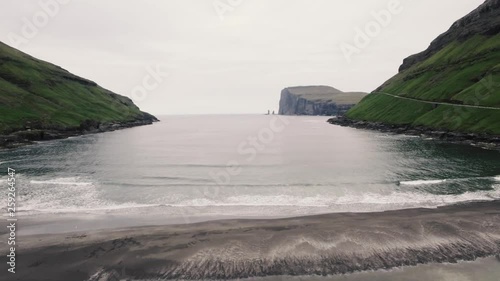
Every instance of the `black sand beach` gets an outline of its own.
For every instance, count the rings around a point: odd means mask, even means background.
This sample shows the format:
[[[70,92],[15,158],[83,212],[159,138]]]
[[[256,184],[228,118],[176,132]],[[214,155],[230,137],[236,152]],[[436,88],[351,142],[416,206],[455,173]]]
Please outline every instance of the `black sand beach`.
[[[459,261],[471,261],[500,254],[500,201],[463,204],[432,209],[415,209],[370,213],[344,213],[295,218],[268,220],[226,220],[183,225],[145,227],[80,233],[24,236],[18,238],[18,262],[15,275],[2,275],[1,280],[97,280],[148,279],[152,280],[175,279],[195,280],[204,279],[228,279],[269,276],[299,276],[334,275],[423,264],[446,263],[455,263]],[[2,234],[2,241],[6,241],[6,234]],[[3,253],[6,245],[2,244]]]

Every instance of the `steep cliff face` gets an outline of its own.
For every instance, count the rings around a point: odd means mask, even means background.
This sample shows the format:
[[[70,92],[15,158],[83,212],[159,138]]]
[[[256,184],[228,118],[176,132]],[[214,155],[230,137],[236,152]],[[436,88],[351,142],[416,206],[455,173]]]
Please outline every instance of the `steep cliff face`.
[[[325,116],[342,115],[346,112],[362,99],[367,93],[346,93],[334,88],[326,86],[307,86],[305,87],[292,87],[284,89],[281,94],[279,113],[281,115],[321,115]]]
[[[435,130],[469,133],[480,133],[500,135],[500,0],[487,0],[475,10],[453,24],[450,29],[433,41],[427,50],[405,59],[398,74],[387,81],[348,112],[346,116],[352,120],[375,122],[412,127],[423,127]]]

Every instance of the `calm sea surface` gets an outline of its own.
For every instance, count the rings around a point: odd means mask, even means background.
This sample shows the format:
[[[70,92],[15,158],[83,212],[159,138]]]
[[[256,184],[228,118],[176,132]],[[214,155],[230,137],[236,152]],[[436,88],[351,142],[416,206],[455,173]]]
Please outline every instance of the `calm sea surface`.
[[[187,222],[193,217],[273,217],[303,215],[331,212],[364,212],[417,207],[433,207],[474,200],[491,200],[500,198],[500,153],[470,146],[447,144],[432,140],[338,127],[326,123],[327,117],[287,117],[251,115],[215,116],[162,116],[162,122],[149,126],[41,143],[13,150],[0,150],[0,169],[5,172],[0,178],[0,184],[6,185],[6,171],[8,166],[17,170],[18,202],[18,216],[28,216],[62,214],[66,216],[86,214],[111,216],[119,214],[156,214],[165,220],[180,216]],[[2,191],[0,201],[4,202],[6,194]]]

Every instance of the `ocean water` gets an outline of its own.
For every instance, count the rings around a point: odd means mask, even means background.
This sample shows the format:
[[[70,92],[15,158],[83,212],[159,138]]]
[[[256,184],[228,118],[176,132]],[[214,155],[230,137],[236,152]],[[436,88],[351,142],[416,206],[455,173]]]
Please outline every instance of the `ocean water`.
[[[292,117],[245,115],[209,115],[205,116],[161,116],[161,122],[148,126],[47,142],[12,150],[0,150],[0,185],[6,185],[7,168],[11,167],[17,171],[18,216],[52,215],[57,214],[69,217],[83,214],[112,216],[118,214],[136,215],[155,214],[165,222],[174,217],[181,218],[188,222],[195,217],[216,218],[225,217],[280,217],[335,212],[368,212],[419,207],[434,207],[468,201],[500,199],[500,152],[462,145],[448,144],[433,140],[339,127],[326,123],[327,117]],[[1,192],[0,201],[6,200],[6,192]]]

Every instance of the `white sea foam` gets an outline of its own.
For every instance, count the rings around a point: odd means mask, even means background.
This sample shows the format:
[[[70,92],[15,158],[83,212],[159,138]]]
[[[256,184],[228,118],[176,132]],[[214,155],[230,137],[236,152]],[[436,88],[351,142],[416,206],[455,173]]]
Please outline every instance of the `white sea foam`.
[[[0,165],[10,163],[19,162],[24,160],[9,160],[7,161],[0,161]]]
[[[439,179],[421,180],[407,181],[403,181],[399,182],[401,186],[402,185],[416,186],[423,185],[433,185],[445,183],[450,182],[459,182],[472,180],[485,179],[489,180],[500,181],[500,176],[496,176],[494,177],[481,177],[463,178],[443,179]]]
[[[424,180],[406,181],[401,181],[400,184],[403,185],[416,185],[431,185],[443,183],[447,181],[447,179],[442,179],[444,180]]]
[[[361,212],[367,212],[377,210],[422,207],[436,207],[463,202],[478,201],[488,201],[500,199],[500,186],[495,186],[493,190],[487,191],[471,192],[455,195],[438,195],[422,192],[393,192],[389,194],[366,193],[360,194],[351,193],[336,197],[320,196],[311,197],[291,196],[278,195],[274,196],[252,196],[246,195],[230,197],[226,199],[216,200],[201,198],[183,201],[177,204],[169,204],[169,206],[180,207],[208,207],[212,206],[221,207],[225,206],[262,207],[307,207],[322,208],[328,212],[344,211]]]
[[[500,199],[500,184],[492,185],[493,190],[470,192],[454,195],[438,195],[421,191],[405,190],[389,192],[388,190],[379,192],[346,191],[332,194],[326,187],[324,193],[320,195],[299,193],[279,194],[279,192],[262,195],[243,193],[231,196],[223,195],[212,197],[205,197],[201,194],[193,194],[191,198],[181,194],[159,193],[153,200],[131,199],[122,198],[121,200],[110,198],[103,187],[91,179],[75,177],[49,179],[43,178],[30,178],[24,179],[31,184],[26,186],[20,185],[19,208],[20,212],[35,213],[65,213],[92,212],[103,213],[109,211],[126,210],[130,212],[143,212],[139,209],[165,207],[164,212],[168,212],[170,208],[182,208],[197,207],[208,208],[227,208],[235,216],[252,209],[253,215],[262,216],[286,216],[291,214],[287,210],[295,214],[309,214],[323,212],[367,212],[422,207],[432,208],[456,203],[474,201],[487,201]],[[447,180],[423,180],[403,182],[408,185],[431,184],[439,184]],[[500,181],[500,176],[488,178]]]
[[[500,199],[500,190],[497,185],[493,190],[488,191],[468,192],[462,194],[452,195],[439,195],[421,192],[394,192],[388,195],[377,194],[375,193],[368,193],[361,195],[350,195],[339,198],[336,202],[336,204],[354,204],[381,205],[385,204],[390,205],[395,205],[415,207],[435,207],[463,202],[476,201],[489,201],[497,199]]]
[[[68,178],[59,178],[48,180],[31,180],[30,183],[33,184],[38,184],[57,185],[68,185],[83,186],[87,186],[92,185],[92,182],[81,182],[78,177],[70,177]]]
[[[55,214],[74,213],[89,213],[98,212],[98,213],[111,211],[126,210],[132,211],[135,209],[158,207],[163,206],[158,204],[144,204],[128,203],[123,204],[109,205],[94,206],[88,207],[77,206],[69,207],[71,206],[57,208],[53,207],[47,208],[39,208],[39,206],[31,204],[23,206],[24,207],[17,209],[21,212],[34,213],[51,213]]]
[[[198,207],[221,206],[286,206],[309,207],[320,207],[327,208],[329,204],[328,200],[321,196],[311,197],[289,196],[285,195],[271,195],[267,196],[251,195],[241,195],[239,196],[233,196],[226,199],[218,200],[212,200],[205,198],[198,198],[181,202],[178,204],[172,204],[169,206],[182,207]]]
[[[254,208],[255,215],[264,217],[270,215],[288,216],[288,213],[278,213],[280,208],[288,208],[305,215],[320,212],[368,212],[422,207],[433,208],[457,203],[477,201],[490,201],[500,199],[500,190],[497,185],[494,191],[469,192],[458,195],[436,195],[425,193],[394,192],[388,195],[372,193],[347,195],[334,198],[318,198],[312,197],[304,198],[297,196],[274,196],[277,200],[272,200],[272,196],[247,196],[235,197],[227,201],[212,200],[204,198],[199,198],[176,203],[157,204],[121,203],[99,200],[91,192],[86,197],[79,195],[78,202],[60,199],[44,200],[30,200],[22,205],[20,211],[47,213],[77,213],[96,212],[100,213],[110,211],[127,210],[131,213],[139,209],[163,207],[188,208],[230,208],[231,214],[237,216],[240,208]]]

